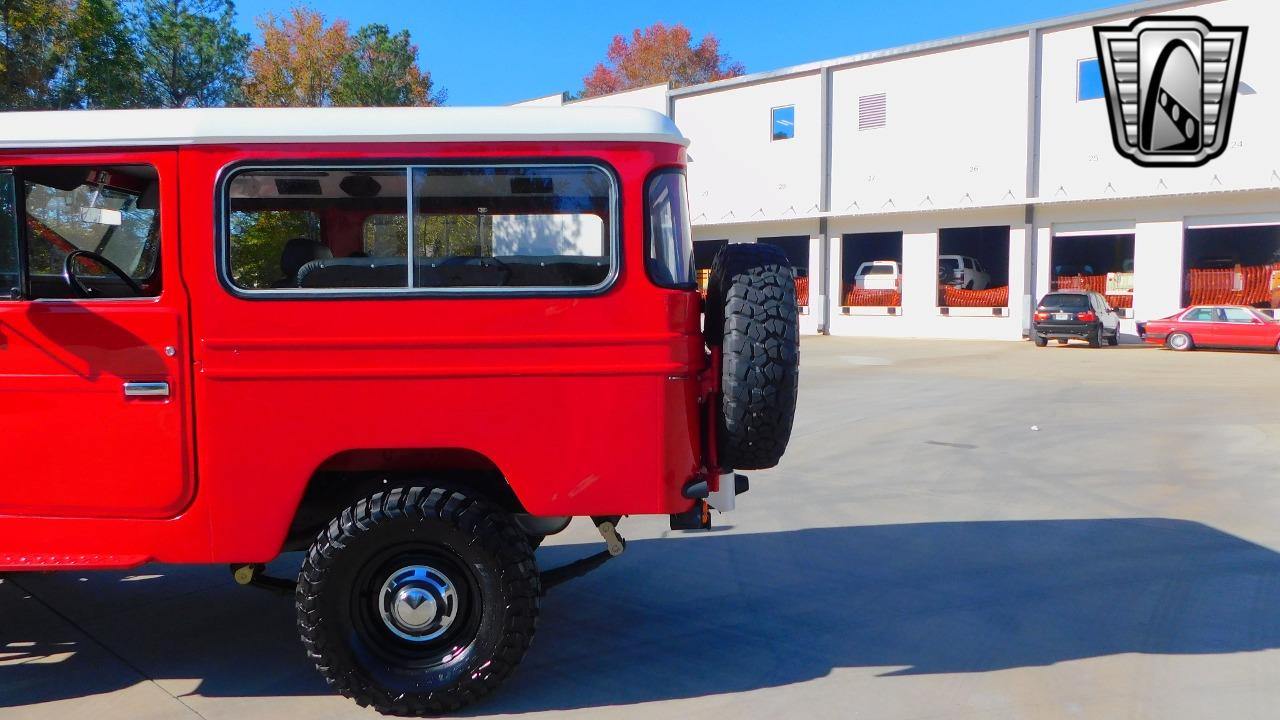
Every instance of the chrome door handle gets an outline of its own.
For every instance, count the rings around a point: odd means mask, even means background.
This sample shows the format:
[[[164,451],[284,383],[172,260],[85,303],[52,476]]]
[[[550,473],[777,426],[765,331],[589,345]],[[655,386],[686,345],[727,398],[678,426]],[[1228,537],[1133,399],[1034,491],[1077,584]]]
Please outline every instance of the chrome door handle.
[[[167,397],[171,394],[168,382],[125,382],[123,385],[124,395],[127,397]]]

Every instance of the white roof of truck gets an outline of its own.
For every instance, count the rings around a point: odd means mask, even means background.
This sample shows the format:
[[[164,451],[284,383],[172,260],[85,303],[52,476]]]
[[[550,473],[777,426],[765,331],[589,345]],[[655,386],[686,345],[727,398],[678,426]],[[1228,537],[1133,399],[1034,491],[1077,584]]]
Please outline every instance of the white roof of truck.
[[[162,146],[250,143],[596,141],[660,142],[688,145],[688,141],[667,116],[647,109],[607,107],[550,108],[546,107],[451,107],[443,108],[240,108],[16,112],[0,113],[0,149]]]

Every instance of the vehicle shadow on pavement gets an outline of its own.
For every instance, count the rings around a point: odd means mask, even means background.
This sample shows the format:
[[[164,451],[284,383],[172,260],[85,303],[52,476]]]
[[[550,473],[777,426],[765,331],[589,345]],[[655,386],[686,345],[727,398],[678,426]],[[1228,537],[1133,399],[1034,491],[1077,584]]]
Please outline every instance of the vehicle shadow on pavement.
[[[594,575],[553,592],[546,602],[535,648],[508,685],[475,713],[522,712],[623,704],[739,692],[796,683],[828,675],[836,667],[875,667],[881,676],[983,672],[1123,653],[1214,654],[1280,648],[1280,554],[1199,523],[1162,519],[937,523],[831,528],[775,533],[726,535],[632,543],[623,558]]]
[[[746,691],[803,682],[845,667],[871,667],[881,676],[984,672],[1124,653],[1177,654],[1235,653],[1280,647],[1280,554],[1199,523],[1162,519],[935,523],[829,528],[754,534],[724,533],[630,542],[626,554],[595,573],[557,588],[545,599],[537,638],[524,663],[491,699],[470,710],[471,714],[512,713],[630,704]],[[145,568],[134,573],[15,575],[0,591],[0,708],[106,693],[151,678],[171,693],[213,698],[315,695],[329,692],[304,657],[294,631],[291,598],[232,586],[223,568]],[[539,551],[539,563],[547,568],[597,550],[595,546],[551,546]]]

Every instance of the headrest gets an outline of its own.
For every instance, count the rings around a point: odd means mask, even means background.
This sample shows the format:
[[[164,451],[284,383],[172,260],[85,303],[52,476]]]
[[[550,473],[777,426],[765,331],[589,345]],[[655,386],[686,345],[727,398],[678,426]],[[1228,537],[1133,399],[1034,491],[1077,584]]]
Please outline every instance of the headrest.
[[[310,261],[333,258],[332,251],[319,241],[303,237],[297,237],[287,241],[281,254],[281,271],[286,279],[292,279],[296,278],[300,269]]]

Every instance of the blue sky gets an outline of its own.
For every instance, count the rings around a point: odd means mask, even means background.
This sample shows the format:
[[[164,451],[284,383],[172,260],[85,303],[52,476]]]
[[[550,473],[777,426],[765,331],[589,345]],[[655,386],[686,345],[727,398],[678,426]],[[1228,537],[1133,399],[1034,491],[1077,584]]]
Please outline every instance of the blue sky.
[[[420,60],[438,85],[447,89],[449,105],[498,105],[580,87],[582,79],[604,55],[612,36],[659,21],[686,24],[697,38],[710,31],[720,38],[722,50],[754,72],[876,49],[1002,27],[1120,4],[1121,0],[806,0],[765,4],[738,1],[622,2],[615,0],[500,1],[394,2],[374,0],[308,0],[307,4],[331,18],[346,18],[354,27],[377,21],[394,29],[407,28],[420,49]],[[289,0],[239,0],[237,7],[243,29],[254,33],[253,19],[264,12],[284,13],[292,4]]]

